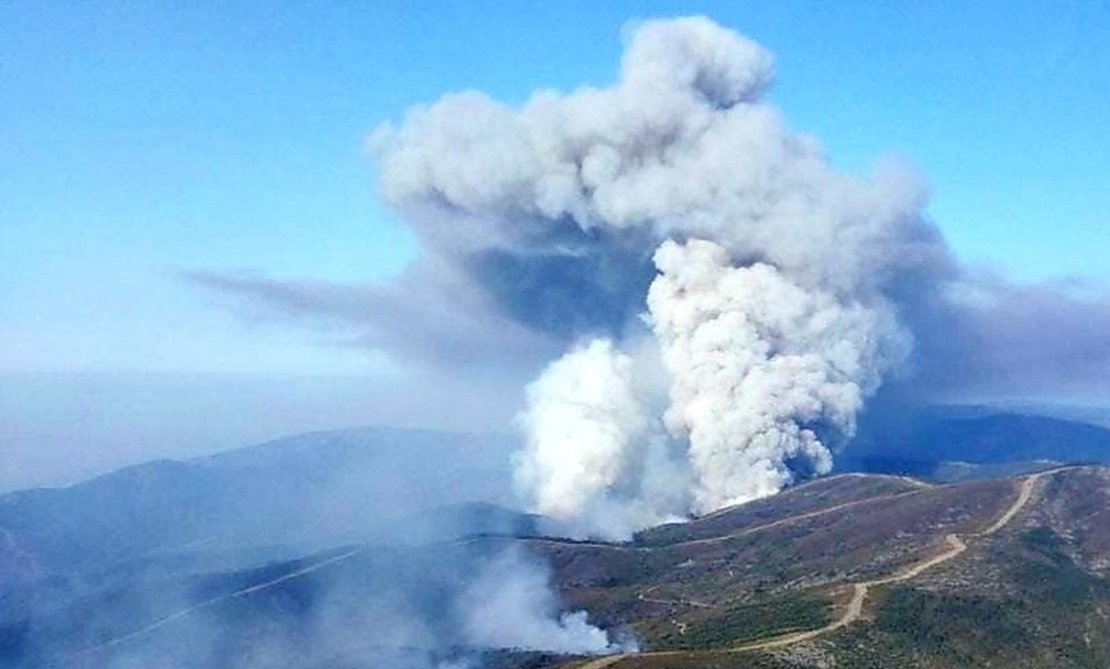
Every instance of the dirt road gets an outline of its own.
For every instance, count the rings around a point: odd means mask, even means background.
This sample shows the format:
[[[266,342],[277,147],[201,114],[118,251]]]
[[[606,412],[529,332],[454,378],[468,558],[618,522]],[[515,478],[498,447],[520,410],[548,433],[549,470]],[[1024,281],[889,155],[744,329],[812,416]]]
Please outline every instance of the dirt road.
[[[944,552],[921,561],[893,575],[878,579],[852,583],[853,594],[842,616],[824,627],[812,630],[791,633],[767,640],[744,644],[726,649],[722,652],[747,652],[785,647],[828,634],[854,623],[861,617],[868,594],[872,587],[907,581],[955,558],[967,550],[968,545],[961,536],[953,533],[945,536],[947,548]],[[1032,498],[1038,482],[1044,477],[1064,469],[1059,468],[1029,475],[1023,479],[1017,498],[998,519],[982,531],[966,535],[970,539],[993,535],[1008,525],[1024,508]],[[598,658],[579,666],[578,669],[605,669],[630,656],[629,653]],[[685,653],[666,651],[640,654],[655,657],[680,655]],[[812,513],[783,520],[755,530],[820,514]],[[840,509],[856,504],[849,503],[835,507],[830,507],[829,511]]]

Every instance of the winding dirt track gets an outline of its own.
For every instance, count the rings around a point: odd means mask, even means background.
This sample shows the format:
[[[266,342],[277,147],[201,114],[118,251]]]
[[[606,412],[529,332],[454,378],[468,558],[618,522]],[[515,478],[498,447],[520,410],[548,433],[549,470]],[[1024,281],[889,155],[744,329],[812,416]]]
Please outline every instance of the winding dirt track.
[[[963,538],[951,532],[945,536],[947,548],[944,552],[917,563],[906,569],[888,577],[852,583],[853,594],[841,617],[822,628],[792,633],[766,640],[739,645],[716,652],[736,653],[785,647],[831,633],[856,622],[861,616],[870,588],[910,580],[931,569],[952,560],[966,551],[968,547]],[[1058,468],[1029,475],[1023,479],[1018,496],[1003,514],[983,531],[965,535],[969,538],[987,537],[996,533],[1008,525],[1023,509],[1033,497],[1038,482],[1044,477],[1065,468]],[[578,666],[577,669],[605,669],[632,655],[627,653],[600,657]],[[638,654],[642,656],[661,657],[689,654],[683,651],[662,651]],[[778,521],[770,525],[781,524],[820,514],[811,513]],[[829,511],[851,506],[856,503],[849,503],[830,508]],[[763,526],[752,530],[762,529],[769,526]]]

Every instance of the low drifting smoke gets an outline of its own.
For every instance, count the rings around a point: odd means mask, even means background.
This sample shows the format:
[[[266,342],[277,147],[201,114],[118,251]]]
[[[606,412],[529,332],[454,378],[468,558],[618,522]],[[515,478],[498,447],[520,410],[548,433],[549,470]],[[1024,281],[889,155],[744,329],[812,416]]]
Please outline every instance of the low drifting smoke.
[[[122,669],[208,667],[227,669],[259,669],[265,667],[374,667],[378,669],[483,669],[492,657],[520,651],[544,655],[594,655],[637,650],[633,637],[594,626],[585,611],[566,609],[553,585],[551,572],[541,559],[521,548],[479,538],[459,542],[449,538],[458,528],[443,528],[447,534],[426,544],[409,545],[403,536],[383,536],[349,559],[340,559],[323,569],[288,580],[292,588],[276,587],[224,597],[208,604],[196,604],[195,577],[141,583],[91,609],[88,632],[58,639],[56,628],[46,625],[25,637],[26,662],[16,661],[12,669],[50,666],[62,669]],[[176,612],[142,633],[134,634],[133,622],[164,606],[173,601]],[[127,630],[112,640],[74,653],[90,638],[103,639],[104,630]]]
[[[635,645],[631,641],[619,642],[614,640],[603,630],[590,624],[584,611],[560,612],[559,603],[552,589],[547,572],[519,551],[507,550],[487,562],[460,598],[459,603],[463,625],[464,638],[469,645],[485,648],[506,648],[580,655],[635,651]]]
[[[908,171],[891,166],[866,179],[834,171],[813,140],[790,131],[779,113],[760,98],[773,78],[771,57],[760,46],[702,17],[641,23],[630,37],[618,82],[610,88],[538,93],[520,109],[510,108],[475,92],[452,95],[410,114],[401,126],[378,132],[384,192],[409,217],[429,252],[487,282],[489,297],[542,329],[562,330],[575,344],[530,386],[520,422],[528,435],[516,477],[538,511],[577,525],[582,533],[618,536],[673,515],[701,512],[775,493],[801,475],[824,474],[832,468],[832,446],[853,433],[856,414],[888,373],[906,359],[913,339],[899,321],[894,294],[902,285],[945,271],[949,257],[938,232],[923,219],[924,189]],[[656,375],[621,348],[647,336],[665,373]]]

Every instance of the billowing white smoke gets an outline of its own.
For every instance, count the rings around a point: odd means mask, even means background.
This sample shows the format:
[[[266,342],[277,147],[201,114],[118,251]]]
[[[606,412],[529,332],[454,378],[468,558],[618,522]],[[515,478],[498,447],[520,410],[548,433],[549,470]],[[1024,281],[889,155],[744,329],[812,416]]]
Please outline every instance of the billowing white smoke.
[[[878,388],[882,372],[902,359],[904,339],[889,307],[881,301],[873,305],[844,301],[820,290],[804,290],[771,265],[761,263],[733,268],[726,249],[710,241],[692,240],[683,245],[665,241],[654,256],[660,275],[652,284],[648,297],[651,323],[672,379],[671,403],[664,420],[675,437],[689,436],[689,456],[696,474],[695,511],[708,511],[775,493],[793,480],[792,465],[823,475],[832,469],[832,455],[813,428],[820,425],[840,434],[850,434],[865,396]]]
[[[633,357],[617,350],[609,339],[597,339],[577,347],[550,365],[527,390],[528,406],[518,419],[527,436],[527,447],[518,457],[516,479],[538,512],[565,523],[577,534],[626,536],[635,529],[667,520],[685,511],[682,502],[683,479],[666,458],[655,421],[637,390]],[[654,491],[643,488],[655,484]]]
[[[529,434],[518,477],[539,511],[579,522],[582,533],[617,535],[675,513],[702,512],[779,491],[800,472],[820,474],[831,468],[830,442],[853,432],[855,415],[886,373],[906,357],[912,340],[899,323],[895,291],[947,262],[946,246],[921,213],[925,191],[908,171],[888,166],[869,179],[834,172],[813,139],[790,132],[778,111],[759,99],[773,77],[770,57],[760,46],[702,17],[643,22],[633,31],[617,83],[609,88],[539,93],[517,110],[475,92],[453,95],[411,113],[402,126],[378,133],[384,192],[410,219],[432,257],[473,274],[493,303],[506,298],[506,309],[541,308],[569,284],[586,311],[596,293],[609,296],[613,274],[638,277],[653,254],[658,274],[648,293],[649,276],[629,300],[628,313],[648,311],[640,323],[597,325],[578,334],[588,340],[607,327],[606,336],[585,344],[578,341],[531,386],[522,423]],[[621,351],[647,324],[665,370],[661,389],[650,389],[654,371]],[[492,256],[528,280],[494,283],[479,267]],[[653,401],[653,393],[671,398],[669,409]]]
[[[595,654],[635,650],[631,642],[622,643],[612,640],[606,632],[588,623],[586,613],[582,611],[561,614],[547,574],[539,567],[515,551],[506,551],[487,563],[460,598],[459,612],[463,621],[465,641],[471,645],[490,648],[510,648],[572,654]]]
[[[615,350],[611,341],[599,339],[575,349],[551,365],[528,389],[528,408],[519,419],[528,437],[528,449],[521,455],[517,471],[518,483],[534,493],[534,504],[541,513],[559,519],[578,517],[620,483],[630,455],[647,436],[649,419],[634,392],[631,357]]]

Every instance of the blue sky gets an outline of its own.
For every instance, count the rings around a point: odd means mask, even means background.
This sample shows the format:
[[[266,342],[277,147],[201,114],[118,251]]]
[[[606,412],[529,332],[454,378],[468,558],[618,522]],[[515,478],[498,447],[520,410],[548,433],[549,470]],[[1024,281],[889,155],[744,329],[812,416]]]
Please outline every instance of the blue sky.
[[[399,118],[409,106],[454,90],[477,87],[505,100],[523,101],[536,87],[568,88],[611,81],[619,60],[621,26],[634,18],[702,12],[757,39],[777,55],[779,80],[772,95],[796,128],[816,134],[838,164],[861,171],[887,152],[909,159],[934,185],[932,213],[962,257],[1028,281],[1077,276],[1110,279],[1110,192],[1105,181],[1110,165],[1110,10],[1106,3],[1014,2],[817,3],[515,2],[440,3],[385,1],[330,5],[300,3],[8,2],[0,25],[0,344],[0,368],[365,373],[381,368],[376,357],[331,350],[308,334],[243,323],[177,273],[190,269],[243,270],[279,277],[364,282],[392,275],[417,253],[411,240],[378,200],[363,140],[378,122]]]
[[[933,185],[931,212],[960,256],[1026,282],[1079,277],[1110,284],[1110,2],[1001,2],[497,2],[437,3],[408,0],[338,3],[242,2],[7,2],[0,9],[0,364],[1,459],[19,476],[0,477],[0,489],[20,482],[61,480],[139,458],[215,448],[310,427],[370,421],[383,389],[350,384],[392,373],[380,355],[327,344],[327,334],[240,316],[180,274],[192,270],[243,271],[275,278],[354,282],[386,280],[419,253],[410,236],[378,199],[364,141],[377,125],[450,91],[475,87],[506,101],[523,102],[534,89],[611,83],[619,63],[622,26],[637,18],[703,13],[758,40],[777,56],[778,82],[771,95],[795,128],[817,136],[838,166],[861,171],[891,152],[913,163]],[[292,375],[349,379],[299,384],[305,402],[273,399],[262,390],[221,395],[223,383],[180,382],[162,394],[175,409],[142,401],[156,386],[142,373]],[[127,382],[29,382],[26,372],[123,374]],[[106,443],[129,431],[134,452],[90,455],[89,436]],[[179,401],[183,394],[214,393],[209,404]],[[196,428],[183,434],[175,425],[188,419]],[[411,407],[393,422],[416,421]]]

